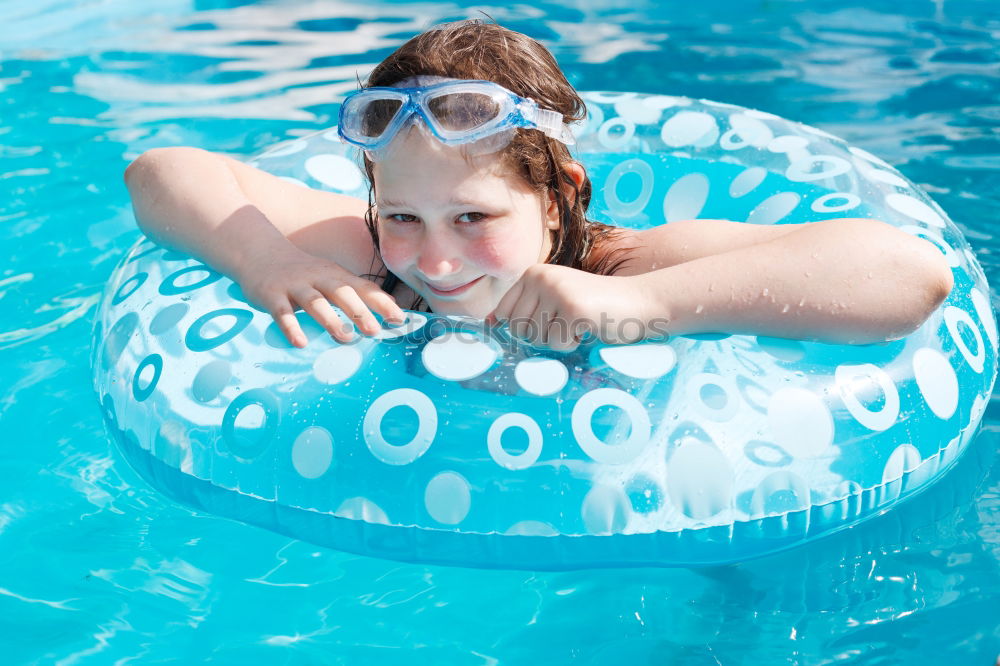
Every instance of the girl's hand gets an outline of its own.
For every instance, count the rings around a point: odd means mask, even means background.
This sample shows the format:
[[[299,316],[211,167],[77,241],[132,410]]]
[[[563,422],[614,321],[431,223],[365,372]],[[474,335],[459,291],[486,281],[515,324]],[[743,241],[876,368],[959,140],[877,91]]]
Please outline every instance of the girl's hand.
[[[563,266],[547,264],[538,264],[528,268],[504,296],[486,320],[490,323],[507,322],[511,334],[532,344],[560,351],[571,351],[577,348],[585,335],[590,334],[609,344],[632,344],[651,335],[666,334],[667,314],[662,312],[660,319],[651,319],[656,315],[655,306],[649,294],[640,290],[637,282],[629,277],[602,276]],[[653,323],[661,324],[658,331]]]
[[[293,313],[302,308],[337,340],[346,344],[354,338],[353,329],[336,314],[330,304],[336,305],[350,318],[361,332],[368,335],[377,334],[382,328],[371,312],[378,312],[389,323],[402,323],[406,316],[391,296],[369,280],[355,276],[336,263],[315,256],[290,245],[268,248],[267,255],[249,263],[236,278],[247,298],[269,312],[292,345],[302,348],[308,341]]]

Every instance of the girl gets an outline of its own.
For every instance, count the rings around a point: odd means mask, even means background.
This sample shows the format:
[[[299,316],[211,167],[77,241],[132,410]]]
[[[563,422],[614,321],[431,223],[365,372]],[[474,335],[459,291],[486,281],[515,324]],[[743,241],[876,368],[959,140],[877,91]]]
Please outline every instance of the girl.
[[[372,71],[364,88],[344,101],[339,129],[343,138],[364,148],[370,201],[303,188],[226,157],[191,148],[149,150],[128,167],[125,176],[140,228],[157,242],[188,251],[240,283],[247,298],[269,311],[294,346],[307,341],[292,313],[301,307],[340,341],[348,341],[354,334],[330,306],[337,305],[366,336],[379,332],[375,312],[392,324],[405,319],[398,302],[444,314],[460,314],[509,324],[511,334],[557,350],[573,350],[586,333],[612,344],[698,331],[718,331],[867,344],[901,337],[915,330],[948,295],[953,280],[945,259],[933,245],[873,219],[848,219],[779,226],[758,226],[720,220],[681,221],[639,232],[586,221],[591,185],[582,166],[570,158],[571,125],[585,117],[585,106],[548,51],[534,40],[494,24],[470,21],[439,26],[409,40]]]

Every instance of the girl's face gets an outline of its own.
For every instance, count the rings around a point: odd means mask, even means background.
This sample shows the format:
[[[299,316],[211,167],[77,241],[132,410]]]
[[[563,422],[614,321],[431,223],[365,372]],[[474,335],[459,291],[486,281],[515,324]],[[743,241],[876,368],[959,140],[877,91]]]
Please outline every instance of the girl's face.
[[[559,227],[557,206],[518,178],[504,173],[498,153],[467,158],[460,147],[445,146],[415,126],[401,132],[381,161],[376,163],[373,171],[376,184],[379,240],[382,258],[388,269],[424,298],[434,313],[486,317],[529,266],[546,261],[552,245],[551,231]]]

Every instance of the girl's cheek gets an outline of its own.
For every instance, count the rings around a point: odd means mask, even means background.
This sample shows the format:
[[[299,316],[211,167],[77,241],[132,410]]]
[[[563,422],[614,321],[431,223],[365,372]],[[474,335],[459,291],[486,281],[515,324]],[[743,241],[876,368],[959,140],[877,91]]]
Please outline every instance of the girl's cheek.
[[[526,267],[524,256],[524,246],[515,239],[509,238],[505,239],[484,239],[470,248],[469,257],[482,269],[494,275],[514,278],[521,274]]]
[[[408,265],[415,251],[412,246],[412,244],[400,239],[385,235],[380,235],[380,249],[382,260],[388,268],[392,269]]]

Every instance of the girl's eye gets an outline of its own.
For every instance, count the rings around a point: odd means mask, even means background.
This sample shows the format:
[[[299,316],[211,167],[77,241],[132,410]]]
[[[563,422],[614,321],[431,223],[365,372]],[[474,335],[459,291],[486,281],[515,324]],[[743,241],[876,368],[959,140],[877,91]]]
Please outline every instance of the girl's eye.
[[[406,214],[392,214],[387,216],[388,219],[395,222],[408,223],[417,221],[417,217],[412,215]]]
[[[463,214],[458,217],[458,221],[465,223],[472,223],[480,221],[487,217],[485,214],[477,212],[469,212]]]

